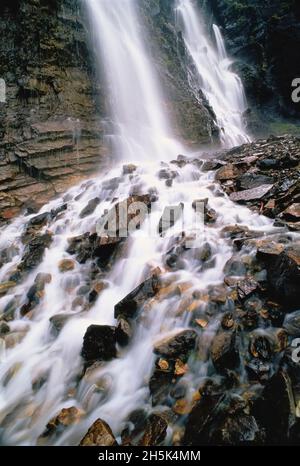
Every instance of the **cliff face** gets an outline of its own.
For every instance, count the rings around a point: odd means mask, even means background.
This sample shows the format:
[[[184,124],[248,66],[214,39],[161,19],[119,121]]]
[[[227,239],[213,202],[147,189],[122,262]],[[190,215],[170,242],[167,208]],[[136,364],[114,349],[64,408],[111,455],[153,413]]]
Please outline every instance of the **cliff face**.
[[[292,81],[300,75],[299,51],[300,47],[300,3],[296,0],[239,0],[213,0],[209,2],[205,0],[197,0],[212,10],[218,22],[223,26],[227,44],[230,53],[237,61],[237,67],[243,79],[250,104],[260,109],[265,108],[286,117],[300,117],[300,106],[292,101]]]
[[[101,89],[95,77],[93,62],[89,56],[86,31],[84,24],[84,15],[79,2],[72,0],[12,0],[1,2],[0,11],[0,76],[6,81],[6,103],[1,103],[0,132],[0,208],[2,221],[11,218],[24,207],[37,208],[57,193],[64,191],[70,186],[107,162],[107,154],[103,143],[101,121],[104,113]]]
[[[105,88],[96,72],[97,66],[97,52],[91,45],[85,6],[83,0],[2,0],[0,8],[0,77],[6,81],[6,103],[0,103],[0,222],[10,219],[26,206],[36,209],[56,194],[66,190],[70,186],[97,170],[103,170],[110,158],[103,139],[103,119],[107,117],[105,101]],[[213,119],[206,107],[197,101],[189,89],[186,75],[182,66],[172,14],[173,0],[142,0],[140,5],[150,31],[151,40],[154,44],[156,65],[166,92],[166,107],[172,116],[177,135],[192,145],[210,141],[215,129]]]

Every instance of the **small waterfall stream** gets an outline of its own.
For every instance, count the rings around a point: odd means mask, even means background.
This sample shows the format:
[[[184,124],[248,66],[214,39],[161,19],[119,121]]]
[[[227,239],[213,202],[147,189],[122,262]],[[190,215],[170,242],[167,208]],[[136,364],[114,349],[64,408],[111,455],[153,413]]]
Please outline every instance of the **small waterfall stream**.
[[[208,38],[205,28],[204,20],[200,15],[193,0],[178,0],[178,5],[176,9],[179,27],[182,28],[184,40],[188,51],[192,59],[197,71],[199,79],[199,85],[206,97],[216,116],[218,125],[221,130],[221,139],[224,145],[228,147],[236,146],[251,141],[246,132],[242,114],[246,111],[246,100],[242,83],[240,77],[231,71],[232,62],[228,57],[222,35],[217,25],[213,25],[213,31],[217,46],[217,48],[214,47]]]
[[[115,325],[114,306],[157,267],[161,268],[170,282],[179,286],[188,284],[189,292],[205,290],[208,286],[221,284],[224,276],[223,269],[233,252],[230,242],[220,234],[224,226],[239,224],[262,232],[271,231],[271,221],[236,205],[223,195],[214,180],[214,173],[201,171],[201,163],[174,164],[170,162],[182,151],[181,145],[174,140],[161,104],[161,92],[143,40],[134,0],[87,0],[87,6],[91,15],[101,58],[105,65],[110,96],[112,117],[116,133],[116,155],[121,161],[109,173],[73,188],[62,197],[43,207],[40,213],[53,211],[66,203],[66,208],[56,217],[48,221],[40,232],[51,232],[53,240],[39,265],[27,275],[4,297],[0,298],[0,315],[14,298],[19,302],[13,321],[9,322],[11,330],[20,342],[4,349],[0,371],[0,434],[3,444],[36,445],[48,422],[63,408],[75,406],[84,413],[79,423],[64,430],[58,438],[48,440],[51,445],[77,445],[96,418],[106,419],[119,439],[127,417],[135,409],[143,407],[150,413],[152,409],[148,384],[154,364],[153,344],[176,329],[189,328],[191,313],[177,313],[178,296],[159,300],[139,317],[136,331],[128,347],[118,351],[118,358],[101,366],[80,380],[83,365],[80,355],[84,335],[90,324]],[[75,267],[65,273],[60,273],[58,265],[62,259],[71,259],[67,251],[68,239],[95,230],[98,219],[117,202],[136,192],[143,194],[155,191],[157,199],[149,216],[138,230],[128,238],[124,252],[108,271],[97,271],[98,277],[106,282],[106,287],[94,304],[83,310],[79,295],[91,280],[92,261],[81,264],[73,257]],[[184,26],[186,44],[201,76],[203,88],[222,128],[224,144],[231,146],[250,140],[243,127],[241,115],[245,105],[241,82],[229,69],[229,62],[219,29],[214,27],[218,48],[217,52],[205,37],[201,21],[189,0],[181,0],[178,7]],[[185,231],[188,235],[193,212],[193,200],[209,198],[209,206],[217,212],[216,224],[204,226],[202,242],[210,244],[212,259],[210,267],[202,269],[192,255],[177,271],[167,271],[164,260],[172,240],[148,234],[150,223],[157,225],[165,207],[183,203],[187,222]],[[0,279],[5,282],[14,272],[24,253],[24,246],[20,238],[32,216],[18,218],[9,226],[1,230],[0,250],[11,249],[11,258],[0,270]],[[51,281],[46,285],[42,300],[31,315],[22,317],[19,311],[38,273],[51,274]],[[202,362],[188,376],[191,391],[207,373],[207,362]],[[58,315],[67,316],[66,322],[58,336],[54,336],[49,319]],[[100,200],[95,210],[83,219],[80,214],[87,204],[96,197]],[[176,172],[173,182],[166,187],[166,180],[158,175],[161,170]],[[218,317],[204,330],[208,341],[214,333],[219,322]],[[122,165],[134,161],[138,167],[133,173],[125,174]],[[182,232],[182,226],[179,221],[170,231],[170,239]]]

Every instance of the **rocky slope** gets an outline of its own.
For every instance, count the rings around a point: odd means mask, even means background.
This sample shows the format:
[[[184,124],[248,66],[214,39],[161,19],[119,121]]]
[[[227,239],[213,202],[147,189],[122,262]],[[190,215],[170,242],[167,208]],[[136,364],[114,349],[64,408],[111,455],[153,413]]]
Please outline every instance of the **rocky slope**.
[[[243,204],[262,214],[275,220],[275,226],[286,226],[292,231],[300,231],[300,138],[288,136],[272,137],[249,144],[230,150],[224,154],[218,154],[221,159],[207,164],[207,168],[218,168],[216,178],[233,201]]]

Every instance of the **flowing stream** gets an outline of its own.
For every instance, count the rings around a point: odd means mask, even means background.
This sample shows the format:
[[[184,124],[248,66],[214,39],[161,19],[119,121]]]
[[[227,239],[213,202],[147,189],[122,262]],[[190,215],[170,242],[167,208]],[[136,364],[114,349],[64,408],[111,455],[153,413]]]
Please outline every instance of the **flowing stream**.
[[[219,233],[224,226],[242,224],[262,233],[271,230],[271,221],[231,202],[214,181],[214,173],[201,171],[201,161],[174,164],[172,160],[182,151],[181,144],[174,141],[161,104],[161,90],[142,36],[142,28],[134,0],[86,0],[92,18],[95,38],[99,48],[99,58],[105,66],[110,96],[116,155],[120,160],[110,172],[71,189],[62,197],[43,207],[40,213],[53,211],[66,202],[67,208],[43,227],[42,232],[51,231],[53,239],[40,264],[0,300],[0,315],[14,299],[17,303],[15,317],[8,325],[18,344],[9,344],[2,339],[0,374],[0,435],[2,443],[8,445],[36,445],[47,424],[61,409],[75,406],[83,412],[80,422],[65,429],[59,436],[42,442],[58,445],[77,445],[94,421],[100,417],[108,422],[118,439],[127,417],[134,410],[141,407],[152,412],[148,384],[154,364],[153,344],[176,329],[189,328],[191,313],[179,312],[178,303],[185,296],[165,296],[155,301],[139,317],[134,335],[128,347],[119,350],[117,358],[95,369],[79,380],[83,365],[80,355],[85,332],[91,324],[115,325],[114,306],[157,267],[166,270],[165,258],[174,237],[183,231],[179,220],[171,230],[169,239],[149,233],[150,225],[157,225],[165,206],[184,205],[186,235],[194,232],[192,203],[196,199],[209,199],[209,207],[217,212],[216,223],[203,226],[201,241],[210,245],[212,255],[209,267],[201,267],[192,252],[176,271],[166,271],[164,275],[169,283],[187,289],[189,294],[223,282],[223,268],[233,253],[231,243]],[[58,265],[62,259],[73,259],[66,251],[69,238],[95,231],[97,220],[118,201],[136,193],[143,193],[156,192],[157,200],[142,226],[127,239],[125,249],[109,270],[92,277],[106,282],[106,287],[92,306],[83,310],[81,294],[91,283],[92,260],[83,265],[75,261],[75,268],[61,274]],[[229,69],[229,62],[219,28],[214,27],[218,46],[215,50],[205,37],[200,17],[189,0],[181,0],[178,5],[184,26],[186,43],[202,79],[203,89],[217,116],[219,125],[224,129],[224,145],[234,145],[249,139],[243,127],[241,114],[245,105],[241,82]],[[10,259],[0,270],[0,282],[8,280],[23,256],[24,246],[20,238],[31,216],[17,218],[12,224],[1,230],[0,249],[10,251]],[[52,280],[46,286],[41,301],[28,316],[22,317],[19,311],[38,273],[51,274]],[[208,362],[197,364],[187,377],[192,390],[206,374]],[[58,336],[54,335],[49,319],[60,314],[68,318]],[[89,201],[97,197],[101,199],[94,212],[84,218],[79,215]],[[208,343],[214,334],[219,321],[217,316],[203,332]],[[173,181],[166,187],[166,180],[158,175],[161,170],[176,172]],[[137,164],[137,170],[124,174],[123,165],[129,162]],[[170,442],[171,430],[166,442]]]

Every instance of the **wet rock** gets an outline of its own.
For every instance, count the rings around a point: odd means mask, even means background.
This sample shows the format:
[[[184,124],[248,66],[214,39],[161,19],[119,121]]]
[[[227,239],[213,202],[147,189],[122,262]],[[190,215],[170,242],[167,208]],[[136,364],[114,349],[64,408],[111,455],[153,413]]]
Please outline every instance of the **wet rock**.
[[[157,446],[161,444],[165,438],[167,433],[168,423],[162,415],[156,414],[152,414],[147,421],[146,429],[142,438],[140,442],[139,441],[139,446]]]
[[[202,262],[206,262],[212,258],[212,249],[209,243],[205,242],[204,245],[198,248],[192,250],[194,258]]]
[[[5,296],[10,290],[16,286],[16,283],[13,281],[9,281],[0,284],[0,297]]]
[[[219,168],[221,168],[224,162],[216,160],[205,160],[201,168],[205,172],[218,169]]]
[[[116,357],[116,328],[111,326],[91,325],[87,330],[84,336],[83,345],[81,354],[84,360],[90,365],[96,361],[108,361]]]
[[[241,190],[246,190],[256,188],[261,186],[262,185],[274,184],[274,179],[271,177],[264,175],[252,173],[246,173],[238,178],[237,181],[237,185],[240,191]]]
[[[94,283],[88,297],[89,301],[89,303],[94,303],[102,292],[106,289],[107,289],[109,285],[107,282],[103,281],[99,281]]]
[[[210,351],[212,361],[217,371],[221,373],[225,371],[225,369],[234,369],[238,367],[240,363],[240,358],[238,344],[237,336],[235,331],[221,331],[214,337]]]
[[[251,330],[257,328],[259,321],[259,315],[256,309],[252,308],[248,309],[244,309],[240,314],[241,322],[245,330]]]
[[[36,277],[34,283],[30,288],[26,296],[26,301],[21,308],[21,315],[24,316],[32,310],[39,304],[40,304],[41,300],[44,296],[44,292],[45,286],[51,282],[52,278],[51,274],[39,273]]]
[[[256,188],[235,192],[230,195],[230,199],[235,202],[239,202],[243,203],[244,202],[256,200],[260,200],[272,189],[273,185],[267,184],[260,186]]]
[[[255,358],[261,359],[261,360],[265,361],[270,360],[273,354],[273,343],[266,335],[254,334],[250,336],[249,351],[249,353]]]
[[[273,375],[264,388],[261,398],[258,399],[254,406],[253,413],[259,423],[266,431],[266,438],[267,444],[279,444],[286,443],[289,437],[291,428],[295,422],[296,407],[290,378],[284,370],[281,370]]]
[[[170,180],[171,178],[171,180],[175,179],[178,175],[176,171],[168,169],[169,168],[164,168],[159,171],[158,176],[159,179]]]
[[[43,437],[45,437],[54,434],[58,435],[62,433],[67,427],[78,424],[81,420],[84,415],[83,411],[76,407],[66,408],[62,409],[58,415],[49,421],[46,427],[46,431],[44,432]]]
[[[72,260],[68,259],[64,259],[60,261],[58,267],[60,272],[63,273],[74,270],[75,266],[75,262]]]
[[[9,333],[5,335],[5,345],[7,349],[13,348],[22,342],[25,337],[27,334],[27,330],[23,330],[25,331],[13,332]]]
[[[134,173],[137,169],[137,166],[133,164],[128,164],[123,166],[123,174],[126,175]]]
[[[203,394],[199,402],[195,405],[188,417],[186,427],[183,443],[184,446],[195,446],[204,445],[209,443],[209,432],[210,426],[214,419],[220,405],[223,399],[225,399],[225,395],[219,394]]]
[[[68,206],[68,205],[66,202],[55,209],[51,210],[51,217],[52,219],[56,219],[59,215],[67,210]]]
[[[95,198],[90,200],[86,206],[81,212],[80,214],[80,218],[82,219],[92,214],[95,210],[98,205],[101,201],[101,199],[97,197]]]
[[[246,279],[238,282],[237,286],[237,290],[239,298],[243,300],[247,298],[255,292],[259,287],[258,283],[253,279],[249,278]]]
[[[37,236],[29,241],[25,249],[21,262],[17,268],[21,271],[29,271],[33,269],[39,265],[43,258],[45,250],[51,245],[52,241],[52,236],[50,233],[46,233],[43,235]]]
[[[291,336],[296,337],[300,337],[300,310],[299,310],[287,315],[286,316],[284,320],[283,326]]]
[[[221,325],[224,330],[232,329],[233,328],[235,324],[235,320],[232,312],[228,312],[224,314],[221,320]]]
[[[36,275],[35,282],[34,282],[36,285],[38,289],[43,290],[46,285],[47,284],[51,283],[52,279],[52,278],[51,274],[45,273],[40,273]]]
[[[195,347],[197,336],[197,332],[193,330],[184,330],[170,337],[166,337],[165,339],[155,345],[154,350],[155,354],[168,358],[174,359],[183,356],[183,359],[186,360],[189,354]]]
[[[137,287],[117,304],[115,306],[115,318],[123,317],[128,318],[134,318],[139,310],[143,305],[147,299],[154,297],[160,288],[160,280],[158,274],[154,274],[142,283]]]
[[[30,220],[26,226],[24,233],[22,235],[22,239],[23,243],[26,243],[35,237],[41,228],[48,224],[48,223],[51,219],[51,215],[50,212],[45,212],[34,217]]]
[[[149,383],[149,387],[152,400],[152,405],[154,406],[159,405],[163,405],[168,398],[171,389],[175,382],[174,375],[172,370],[165,370],[155,369],[150,379]]]
[[[271,373],[271,364],[267,362],[257,359],[254,358],[245,364],[245,369],[246,369],[249,380],[256,383],[264,384],[269,380]]]
[[[129,343],[132,337],[133,333],[133,331],[129,322],[125,319],[121,317],[121,318],[118,319],[118,324],[116,332],[116,336],[117,342],[120,346],[127,346]]]
[[[7,322],[13,320],[18,307],[20,302],[20,296],[16,296],[10,300],[6,305],[4,308],[2,318]]]
[[[237,168],[237,167],[232,164],[228,164],[222,167],[217,171],[216,178],[219,181],[224,181],[231,180],[239,176],[239,172]]]
[[[0,321],[0,336],[2,336],[8,334],[10,332],[10,328],[8,324],[4,321]]]
[[[300,219],[300,203],[295,203],[291,205],[286,209],[282,212],[281,216],[287,221],[294,222],[298,222]]]
[[[116,440],[110,427],[104,420],[98,419],[90,428],[84,438],[80,441],[80,446],[101,446],[105,447],[116,446],[118,445]]]
[[[52,326],[52,330],[55,335],[57,336],[61,331],[64,326],[67,322],[72,316],[72,315],[64,313],[60,314],[58,314],[51,317],[49,320]]]
[[[268,285],[278,299],[286,304],[290,310],[297,308],[300,301],[300,289],[299,285],[300,281],[300,245],[298,244],[285,248],[281,253],[278,247],[271,253],[268,251],[258,249],[257,257],[263,261],[267,271],[267,275]]]
[[[240,259],[233,257],[226,264],[224,269],[224,273],[228,276],[245,276],[247,272],[246,268],[244,264]]]

